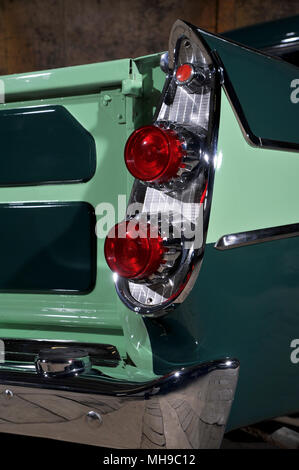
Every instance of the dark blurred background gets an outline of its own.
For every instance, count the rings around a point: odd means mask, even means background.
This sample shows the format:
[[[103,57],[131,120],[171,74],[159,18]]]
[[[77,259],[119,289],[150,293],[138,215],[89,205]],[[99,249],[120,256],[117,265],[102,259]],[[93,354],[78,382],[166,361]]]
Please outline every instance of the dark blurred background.
[[[299,0],[260,0],[0,0],[0,75],[73,65],[127,57],[135,57],[167,49],[167,40],[172,23],[178,18],[184,19],[212,32],[219,32],[261,22],[299,14]]]

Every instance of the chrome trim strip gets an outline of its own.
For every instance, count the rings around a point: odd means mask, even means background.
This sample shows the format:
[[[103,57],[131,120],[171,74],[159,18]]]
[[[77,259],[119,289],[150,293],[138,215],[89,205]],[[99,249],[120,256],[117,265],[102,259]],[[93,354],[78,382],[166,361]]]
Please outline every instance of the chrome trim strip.
[[[291,52],[295,52],[299,50],[299,38],[296,38],[292,41],[283,43],[283,42],[270,46],[263,48],[261,51],[266,54],[280,57],[282,53],[283,54],[289,53]]]
[[[256,136],[251,130],[248,123],[238,98],[233,86],[221,60],[215,49],[212,53],[214,59],[219,68],[222,72],[222,85],[234,111],[244,137],[248,144],[256,147],[267,148],[275,150],[295,151],[299,151],[299,143],[286,142],[282,141],[267,139]],[[249,50],[255,53],[272,59],[281,61],[282,58],[269,54],[267,50],[259,50],[245,45],[236,41],[231,40],[225,37],[220,34],[212,33],[201,28],[198,28],[187,22],[184,24],[197,31],[201,39],[207,50],[211,53],[210,49],[201,33],[202,32],[208,35],[217,37],[219,39],[227,43],[231,43],[243,49]],[[171,69],[173,61],[173,53],[169,53],[169,65]],[[293,64],[294,69],[299,68],[294,65]]]
[[[90,371],[76,376],[64,377],[63,381],[56,377],[50,377],[46,378],[38,375],[34,363],[31,367],[18,365],[18,367],[14,367],[14,364],[6,364],[7,368],[0,368],[0,384],[27,386],[33,388],[40,388],[71,391],[81,393],[101,393],[111,396],[127,396],[138,395],[148,396],[152,393],[156,394],[157,389],[166,391],[173,385],[185,380],[197,374],[203,374],[218,368],[226,368],[229,360],[229,367],[236,366],[236,361],[229,359],[209,362],[192,367],[179,369],[171,373],[148,382],[135,382],[128,380],[120,380],[107,375],[96,369]]]
[[[299,236],[299,223],[295,224],[286,225],[254,230],[245,232],[241,232],[222,236],[215,244],[214,247],[219,250],[225,250],[245,246],[261,243],[288,238],[295,237]]]
[[[266,149],[291,151],[299,152],[299,143],[295,143],[276,140],[269,139],[260,137],[254,134],[251,129],[232,83],[219,56],[215,50],[214,53],[214,57],[222,73],[222,86],[231,105],[244,137],[247,143],[252,146]],[[275,58],[272,55],[268,57]]]
[[[25,375],[22,379],[6,375],[0,374],[0,432],[38,436],[107,447],[122,448],[166,449],[171,448],[216,448],[220,446],[238,381],[239,363],[236,359],[224,359],[181,369],[149,382],[141,384],[125,384],[115,380],[112,389],[107,386],[111,380],[104,376],[93,378],[94,387],[89,387],[89,393],[78,393],[83,391],[80,387],[66,388],[61,384],[51,387],[41,383],[31,384]],[[73,379],[73,384],[82,381],[82,375]],[[51,378],[46,384],[53,383]]]
[[[89,353],[91,360],[93,366],[100,366],[117,367],[121,361],[120,354],[115,346],[108,344],[88,343],[72,341],[62,340],[32,339],[0,338],[4,342],[5,356],[5,360],[9,362],[16,361],[20,363],[34,363],[36,357],[42,349],[65,347],[70,347],[82,349]]]

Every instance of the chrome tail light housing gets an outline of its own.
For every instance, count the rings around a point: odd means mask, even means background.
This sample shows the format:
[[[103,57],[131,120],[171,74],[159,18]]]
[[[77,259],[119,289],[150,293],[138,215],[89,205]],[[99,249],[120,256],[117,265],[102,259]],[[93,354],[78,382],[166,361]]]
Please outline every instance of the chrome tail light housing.
[[[112,264],[106,256],[109,266],[117,273],[114,277],[117,291],[123,302],[132,310],[145,316],[157,317],[167,313],[178,304],[182,303],[192,288],[199,272],[203,258],[210,211],[214,176],[220,104],[220,77],[212,54],[195,28],[179,19],[173,26],[170,37],[168,57],[162,56],[163,71],[167,70],[167,76],[161,99],[152,124],[136,130],[128,140],[125,152],[126,165],[135,178],[124,223],[127,228],[130,223],[143,228],[138,235],[142,240],[141,231],[158,256],[144,254],[155,259],[149,270],[141,264],[141,275],[123,274],[118,268],[117,256]],[[150,241],[152,236],[157,238],[155,242]],[[106,246],[111,242],[106,241]]]

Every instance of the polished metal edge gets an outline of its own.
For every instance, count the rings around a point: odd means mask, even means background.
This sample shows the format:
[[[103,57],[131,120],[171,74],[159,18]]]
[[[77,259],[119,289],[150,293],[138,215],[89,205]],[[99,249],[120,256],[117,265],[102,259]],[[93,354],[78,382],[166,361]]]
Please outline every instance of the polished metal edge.
[[[205,33],[207,35],[216,37],[224,42],[233,44],[243,49],[250,50],[256,54],[264,56],[274,60],[283,60],[267,50],[272,48],[266,48],[263,50],[259,50],[245,45],[236,41],[231,40],[225,37],[220,34],[212,33],[201,28],[197,28],[193,25],[185,21],[185,25],[202,37],[201,40],[207,50],[213,57],[222,73],[222,85],[235,114],[244,137],[248,144],[255,147],[266,148],[274,150],[299,151],[299,144],[290,142],[262,138],[254,134],[251,129],[246,118],[237,95],[232,84],[223,64],[219,56],[215,50],[211,51],[207,43],[201,33]],[[169,55],[169,66],[171,69],[173,62],[174,54],[172,51]],[[297,66],[293,65],[295,72]],[[179,19],[177,23],[181,22]]]
[[[44,437],[113,448],[176,449],[219,448],[221,443],[238,381],[239,363],[236,359],[225,359],[214,361],[187,368],[183,368],[145,384],[136,384],[126,393],[107,394],[99,382],[89,393],[77,393],[81,390],[65,390],[57,385],[54,390],[37,383],[35,387],[26,380],[17,382],[0,374],[0,432]]]
[[[203,259],[209,221],[213,189],[215,172],[215,161],[217,153],[217,148],[220,113],[221,87],[221,78],[220,71],[215,69],[215,83],[212,91],[210,108],[211,116],[211,127],[209,131],[208,147],[209,149],[209,168],[207,194],[203,219],[203,244],[199,254],[195,255],[194,251],[188,254],[189,258],[186,262],[188,263],[190,268],[185,276],[185,280],[182,284],[183,288],[173,296],[162,304],[149,306],[141,304],[131,295],[128,280],[118,277],[115,283],[117,293],[126,306],[137,313],[149,317],[159,317],[166,314],[185,300],[194,285],[198,275],[201,265]],[[170,69],[173,69],[174,63],[174,57],[177,52],[175,47],[176,43],[184,37],[201,43],[205,49],[204,53],[206,53],[214,63],[214,57],[213,53],[194,26],[178,19],[174,24],[170,34],[169,45],[169,63]],[[171,79],[171,73],[166,79],[159,105],[158,105],[154,119],[157,119],[159,111],[166,96]],[[132,193],[135,191],[133,185]]]
[[[111,396],[132,396],[136,395],[143,396],[148,396],[162,390],[166,391],[174,385],[176,386],[181,383],[199,374],[203,374],[218,368],[234,368],[238,366],[238,361],[231,359],[224,359],[200,364],[196,366],[179,368],[177,370],[166,375],[146,382],[137,382],[126,378],[125,380],[117,379],[94,368],[89,372],[75,376],[65,377],[61,380],[56,377],[50,377],[46,378],[37,374],[35,366],[28,368],[17,368],[11,367],[0,369],[0,384],[27,386],[33,388],[40,388],[60,390],[87,393],[100,393]]]
[[[299,39],[297,38],[288,42],[284,42],[279,43],[263,48],[262,51],[263,52],[268,55],[272,55],[276,57],[278,56],[279,57],[284,54],[292,52],[295,52],[299,50]]]
[[[214,248],[221,250],[225,250],[245,246],[267,242],[299,236],[299,223],[297,224],[292,224],[248,231],[225,235],[223,236],[215,243]]]
[[[121,361],[120,355],[117,349],[114,345],[107,344],[89,343],[61,340],[31,339],[1,338],[4,344],[5,354],[5,360],[9,362],[17,361],[19,364],[23,362],[26,363],[34,362],[41,350],[49,348],[75,347],[76,348],[83,349],[88,352],[93,366],[100,366],[117,367]],[[1,369],[2,364],[0,364]]]
[[[298,143],[269,139],[255,135],[251,129],[233,85],[219,56],[215,50],[212,54],[220,69],[222,74],[222,85],[226,95],[231,105],[241,130],[244,138],[250,146],[266,149],[290,151],[293,152],[299,152],[299,141]],[[268,56],[274,59],[277,59],[273,56]],[[259,51],[252,50],[257,53]]]
[[[49,349],[41,351],[35,361],[36,372],[41,376],[45,378],[75,376],[85,373],[91,370],[92,366],[89,354],[85,351],[81,349],[68,347],[66,348]]]

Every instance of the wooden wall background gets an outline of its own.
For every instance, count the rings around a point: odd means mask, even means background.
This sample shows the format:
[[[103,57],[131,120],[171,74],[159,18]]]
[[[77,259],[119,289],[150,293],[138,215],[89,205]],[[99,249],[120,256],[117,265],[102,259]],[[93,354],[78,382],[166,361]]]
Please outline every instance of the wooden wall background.
[[[268,20],[299,14],[299,0],[127,0],[0,0],[0,74],[6,74],[73,65],[127,57],[134,57],[167,49],[168,34],[172,24],[178,18],[184,19],[212,32],[219,32]]]

